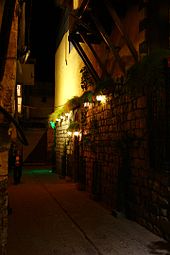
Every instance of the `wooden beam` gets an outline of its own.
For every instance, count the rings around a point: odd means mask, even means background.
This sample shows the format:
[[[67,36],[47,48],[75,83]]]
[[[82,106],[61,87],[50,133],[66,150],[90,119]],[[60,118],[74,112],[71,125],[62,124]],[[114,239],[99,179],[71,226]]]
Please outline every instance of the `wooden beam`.
[[[73,34],[72,33],[69,37],[69,39],[77,51],[79,55],[88,69],[92,76],[95,81],[95,82],[99,82],[100,80],[100,79],[97,73],[93,67],[93,66],[87,56],[79,43],[79,42],[76,41]]]
[[[115,47],[109,37],[106,33],[104,29],[104,28],[101,23],[96,16],[93,16],[95,15],[91,13],[91,17],[96,26],[98,30],[98,31],[103,39],[104,41],[111,50],[122,71],[125,75],[125,67],[116,48]]]
[[[108,73],[104,65],[101,61],[93,47],[91,43],[89,42],[88,37],[85,33],[81,32],[79,32],[82,39],[87,46],[88,46],[96,60],[99,66],[103,73],[103,74],[108,76]]]
[[[121,22],[121,21],[113,7],[111,5],[109,1],[110,0],[103,0],[106,5],[107,8],[110,14],[122,36],[130,51],[136,63],[137,61],[138,63],[138,54],[131,40],[125,30]]]
[[[89,0],[83,0],[77,12],[77,17],[78,15],[79,19],[81,19],[83,14],[87,9],[89,4]]]

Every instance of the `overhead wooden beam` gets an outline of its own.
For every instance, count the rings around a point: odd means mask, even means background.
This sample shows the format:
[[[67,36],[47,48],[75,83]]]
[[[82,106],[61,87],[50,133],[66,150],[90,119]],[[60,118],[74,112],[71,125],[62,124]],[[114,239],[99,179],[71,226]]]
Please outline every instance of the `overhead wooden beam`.
[[[109,37],[106,33],[104,28],[98,18],[91,13],[91,17],[96,26],[97,29],[104,41],[111,50],[122,71],[125,75],[125,67],[116,48],[115,47]]]
[[[107,71],[104,65],[101,61],[93,47],[91,43],[89,42],[88,37],[86,34],[80,31],[81,32],[79,32],[82,39],[84,43],[88,46],[96,60],[101,70],[102,70],[103,74],[109,76]]]
[[[71,34],[70,36],[69,34],[69,39],[77,51],[79,55],[88,69],[88,70],[92,76],[95,81],[95,82],[99,82],[100,80],[100,79],[97,73],[93,67],[93,66],[87,56],[79,43],[79,42],[76,41],[73,34]]]
[[[89,4],[89,0],[83,0],[77,12],[77,16],[80,18],[82,18],[83,13],[87,10]]]
[[[131,40],[125,30],[121,22],[121,21],[116,12],[110,3],[110,1],[108,0],[103,0],[103,1],[105,4],[110,14],[122,36],[130,51],[136,63],[137,61],[138,63],[138,54]]]

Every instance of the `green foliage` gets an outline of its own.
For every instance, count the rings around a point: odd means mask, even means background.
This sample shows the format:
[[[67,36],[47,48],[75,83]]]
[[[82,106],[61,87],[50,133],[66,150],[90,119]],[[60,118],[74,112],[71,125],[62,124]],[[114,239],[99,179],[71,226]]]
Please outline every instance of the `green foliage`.
[[[152,91],[164,86],[165,82],[165,61],[164,63],[166,57],[170,56],[170,51],[168,50],[158,49],[160,50],[155,51],[148,56],[145,56],[142,60],[142,61],[134,65],[128,70],[126,78],[124,85],[125,91],[130,94],[139,94],[143,92],[147,89],[152,90]]]
[[[82,91],[86,91],[90,86],[95,86],[95,82],[93,78],[89,72],[86,66],[85,66],[81,68],[80,73],[82,74],[81,79],[81,88],[84,90]]]
[[[82,95],[80,99],[81,103],[87,102],[92,103],[93,101],[94,92],[92,91],[85,91]]]
[[[65,113],[65,111],[64,106],[59,106],[61,107],[57,107],[57,108],[54,112],[49,115],[49,121],[56,121],[56,119],[61,118],[59,117]]]
[[[65,110],[66,108],[68,112],[77,108],[80,107],[81,103],[80,97],[76,96],[74,96],[74,97],[67,101],[65,105]]]
[[[107,92],[105,93],[109,92],[113,92],[115,88],[115,83],[113,79],[109,77],[105,77],[104,79],[96,84],[95,93],[103,92],[103,93]]]
[[[72,132],[79,131],[80,127],[80,124],[76,121],[71,121],[67,130],[68,131]]]

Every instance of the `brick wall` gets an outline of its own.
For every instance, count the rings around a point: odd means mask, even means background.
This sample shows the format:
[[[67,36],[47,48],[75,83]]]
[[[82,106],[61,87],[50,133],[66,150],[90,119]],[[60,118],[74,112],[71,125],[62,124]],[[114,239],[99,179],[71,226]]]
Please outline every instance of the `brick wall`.
[[[169,240],[170,236],[170,208],[169,204],[170,192],[170,176],[164,172],[154,172],[150,167],[149,160],[148,137],[148,126],[147,122],[148,114],[146,106],[147,102],[145,96],[136,97],[122,96],[114,98],[110,97],[109,101],[105,104],[97,103],[90,108],[81,108],[81,114],[82,118],[81,125],[84,134],[81,141],[75,141],[75,137],[68,137],[66,129],[68,121],[64,121],[57,126],[56,131],[57,142],[56,147],[57,168],[59,172],[64,175],[69,175],[75,181],[79,183],[79,188],[86,189],[91,195],[95,199],[101,202],[111,210],[122,213],[127,217],[138,222],[157,234],[158,234]],[[75,153],[75,146],[78,146],[79,154]],[[67,169],[63,171],[63,166]]]

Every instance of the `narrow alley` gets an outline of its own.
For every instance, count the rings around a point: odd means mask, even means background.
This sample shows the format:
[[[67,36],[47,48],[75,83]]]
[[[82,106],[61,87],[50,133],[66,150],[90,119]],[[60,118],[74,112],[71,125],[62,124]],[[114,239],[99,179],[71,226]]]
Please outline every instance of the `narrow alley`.
[[[8,243],[8,255],[50,255],[54,254],[63,255],[91,255],[99,254],[102,255],[142,255],[155,254],[166,255],[170,254],[170,250],[167,242],[155,235],[136,223],[120,217],[116,218],[98,203],[92,200],[87,192],[79,191],[74,183],[59,179],[56,174],[51,172],[50,169],[39,169],[34,168],[30,169],[24,169],[21,185],[13,185],[12,175],[9,179],[9,186],[8,190],[9,196],[9,200],[12,212],[9,216]]]

